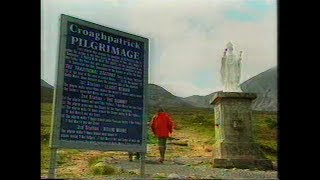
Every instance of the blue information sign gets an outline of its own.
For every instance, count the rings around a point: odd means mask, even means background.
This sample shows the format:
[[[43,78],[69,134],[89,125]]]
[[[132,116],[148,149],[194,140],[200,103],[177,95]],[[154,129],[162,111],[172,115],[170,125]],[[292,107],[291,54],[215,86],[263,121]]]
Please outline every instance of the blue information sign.
[[[61,19],[61,24],[59,58],[57,74],[57,87],[55,93],[55,106],[54,110],[51,141],[50,146],[52,147],[93,149],[104,150],[116,150],[146,152],[146,93],[146,88],[148,77],[148,39],[106,27],[68,16],[62,14]]]

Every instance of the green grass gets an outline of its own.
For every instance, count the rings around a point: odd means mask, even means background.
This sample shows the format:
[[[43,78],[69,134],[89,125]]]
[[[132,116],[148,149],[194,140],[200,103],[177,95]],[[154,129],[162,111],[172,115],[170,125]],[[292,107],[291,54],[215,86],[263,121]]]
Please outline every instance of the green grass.
[[[277,130],[278,132],[277,125],[277,115],[276,113],[264,112],[257,112],[257,111],[253,113],[253,129],[254,137],[255,141],[259,144],[261,150],[267,158],[273,161],[277,161]]]
[[[49,142],[50,132],[51,121],[52,105],[51,103],[42,103],[41,106],[41,168],[42,170],[46,170],[49,168],[50,154]]]
[[[192,131],[203,137],[206,137],[211,140],[207,144],[214,144],[214,116],[213,109],[197,108],[191,108],[187,109],[183,108],[168,108],[167,110],[173,117],[178,124],[184,128]],[[269,112],[253,111],[253,117],[252,123],[253,129],[254,139],[259,145],[260,149],[265,156],[267,158],[273,161],[277,160],[277,124],[277,113]],[[150,112],[155,113],[155,109]]]
[[[197,134],[198,135],[205,138],[210,139],[207,143],[212,144],[214,143],[214,127],[213,122],[214,120],[213,109],[195,108],[191,109],[171,108],[172,109],[168,109],[168,111],[176,122],[178,127],[181,127],[183,131],[183,129],[187,129],[187,130]]]
[[[150,144],[157,144],[158,141],[156,136],[152,133],[151,129],[149,128],[147,131],[147,143]]]
[[[88,160],[88,166],[90,170],[90,174],[87,175],[91,176],[90,175],[94,176],[105,175],[110,175],[118,173],[117,169],[110,165],[111,164],[106,164],[106,157],[102,155],[101,156],[97,156],[93,157]]]
[[[165,109],[172,117],[176,123],[178,128],[179,129],[191,131],[199,135],[200,136],[205,137],[209,139],[212,139],[207,143],[213,144],[214,140],[214,128],[213,123],[214,115],[212,114],[213,110],[214,109],[196,108],[169,108]],[[151,140],[147,142],[154,145],[157,141],[150,130],[149,129],[149,134],[152,135],[147,138]],[[157,110],[153,108],[150,108],[149,113],[148,120],[149,122],[152,118],[155,113],[156,114]]]
[[[50,137],[51,120],[52,112],[52,104],[50,103],[42,103],[41,106],[41,141],[44,142],[48,142],[48,141]]]
[[[53,94],[54,90],[46,87],[41,87],[41,102],[46,103],[52,103],[53,101]]]
[[[57,165],[58,163],[59,167],[61,165],[65,166],[72,165],[72,160],[71,162],[72,157],[80,153],[82,151],[75,149],[65,149],[58,151]]]
[[[88,161],[88,166],[92,166],[100,162],[103,162],[107,159],[103,156],[97,156],[90,158]]]
[[[50,160],[50,150],[49,146],[50,130],[51,126],[52,110],[52,104],[50,103],[42,103],[41,106],[41,170],[46,172],[49,168]],[[70,165],[70,158],[82,151],[75,149],[66,149],[62,150],[59,150],[57,154],[57,165],[60,166],[65,166]]]
[[[42,142],[41,145],[41,170],[48,170],[49,166],[50,151],[49,146],[47,142]]]
[[[169,108],[165,110],[168,111],[176,122],[181,131],[187,130],[200,136],[209,139],[208,145],[212,145],[214,141],[214,118],[213,109],[189,108]],[[259,144],[260,148],[267,158],[271,159],[273,161],[277,161],[277,117],[276,113],[262,112],[253,112],[253,126],[254,140]],[[52,103],[42,103],[41,106],[41,168],[42,172],[48,171],[49,166],[50,154],[50,150],[48,146],[49,142],[52,110]],[[70,165],[71,158],[79,153],[84,150],[76,150],[67,149],[58,152],[58,163],[59,167],[64,166]],[[148,127],[148,144],[156,144],[157,140],[154,136]],[[156,109],[150,108],[148,117],[149,122],[156,111]]]
[[[113,166],[107,164],[104,162],[99,162],[97,163],[96,163],[90,166],[90,169],[93,175],[109,175],[114,174],[116,173],[116,169],[112,167]]]

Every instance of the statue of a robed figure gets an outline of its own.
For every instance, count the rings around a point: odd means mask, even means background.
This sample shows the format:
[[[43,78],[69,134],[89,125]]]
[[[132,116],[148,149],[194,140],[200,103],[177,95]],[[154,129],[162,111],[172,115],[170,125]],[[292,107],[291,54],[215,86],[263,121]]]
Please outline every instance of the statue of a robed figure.
[[[265,157],[264,153],[260,151],[259,146],[255,140],[252,125],[253,120],[252,113],[252,108],[251,110],[252,103],[257,97],[256,93],[242,92],[239,86],[241,74],[241,59],[242,51],[236,54],[233,44],[229,42],[222,57],[221,72],[221,79],[224,87],[222,91],[214,92],[210,104],[214,107],[215,141],[213,155],[213,166],[217,168],[232,168],[230,167],[250,169],[252,168],[265,169],[274,169],[271,161]]]
[[[239,86],[241,74],[241,59],[242,52],[241,50],[239,56],[238,56],[232,51],[234,50],[232,42],[228,42],[226,50],[225,48],[224,54],[222,58],[221,69],[220,71],[221,75],[221,80],[224,87],[223,90],[225,92],[241,92],[241,90]]]

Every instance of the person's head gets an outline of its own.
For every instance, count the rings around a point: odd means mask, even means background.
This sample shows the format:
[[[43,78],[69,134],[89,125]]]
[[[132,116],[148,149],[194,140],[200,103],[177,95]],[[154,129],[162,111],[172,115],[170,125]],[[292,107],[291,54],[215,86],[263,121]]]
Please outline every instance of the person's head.
[[[230,41],[227,45],[227,49],[229,53],[232,53],[234,48],[233,49],[233,45]]]

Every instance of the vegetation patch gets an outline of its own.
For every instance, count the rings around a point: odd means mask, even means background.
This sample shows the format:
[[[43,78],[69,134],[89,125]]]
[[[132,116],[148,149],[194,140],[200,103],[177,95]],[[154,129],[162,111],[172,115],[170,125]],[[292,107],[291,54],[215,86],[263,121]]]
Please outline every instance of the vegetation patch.
[[[184,146],[168,145],[168,154],[166,154],[167,159],[185,156],[189,157],[205,153],[209,154],[213,149],[208,149],[206,153],[206,147],[211,147],[214,141],[214,113],[213,109],[199,108],[167,108],[166,111],[170,113],[176,122],[179,129],[174,130],[182,137],[178,137],[181,142],[188,140],[188,146]],[[58,171],[58,177],[67,178],[76,178],[91,177],[88,179],[95,179],[101,176],[105,178],[104,175],[125,175],[125,173],[121,173],[114,167],[105,164],[106,160],[105,155],[99,153],[90,159],[87,155],[86,150],[68,149],[59,149],[57,162],[60,169],[65,169],[62,171]],[[276,113],[270,113],[255,111],[253,114],[253,127],[254,139],[258,144],[259,147],[268,159],[275,161],[277,160],[277,117]],[[50,154],[49,141],[51,124],[52,108],[52,103],[41,103],[41,171],[42,175],[47,174],[50,160]],[[157,139],[153,134],[149,126],[147,128],[147,142],[150,146],[151,150],[148,155],[158,156],[158,149],[152,145],[157,145]],[[148,122],[150,122],[157,110],[150,108],[148,116]],[[85,162],[80,166],[76,164],[79,160]],[[84,172],[84,174],[80,174],[76,172]],[[116,155],[114,158],[121,157]],[[169,140],[173,142],[175,140]]]
[[[277,128],[277,120],[274,118],[269,118],[271,117],[267,118],[266,119],[265,121],[267,125],[270,129],[274,129]]]
[[[262,152],[266,157],[267,158],[273,161],[276,161],[277,159],[277,116],[275,113],[254,111],[253,116],[253,127],[254,139],[259,145],[259,147]]]
[[[97,163],[96,163],[90,166],[90,169],[93,175],[110,175],[116,173],[116,169],[110,165],[106,164],[106,162],[99,162]]]
[[[88,166],[92,166],[100,162],[105,162],[106,161],[106,157],[104,156],[93,156],[95,157],[91,157],[88,161]]]

